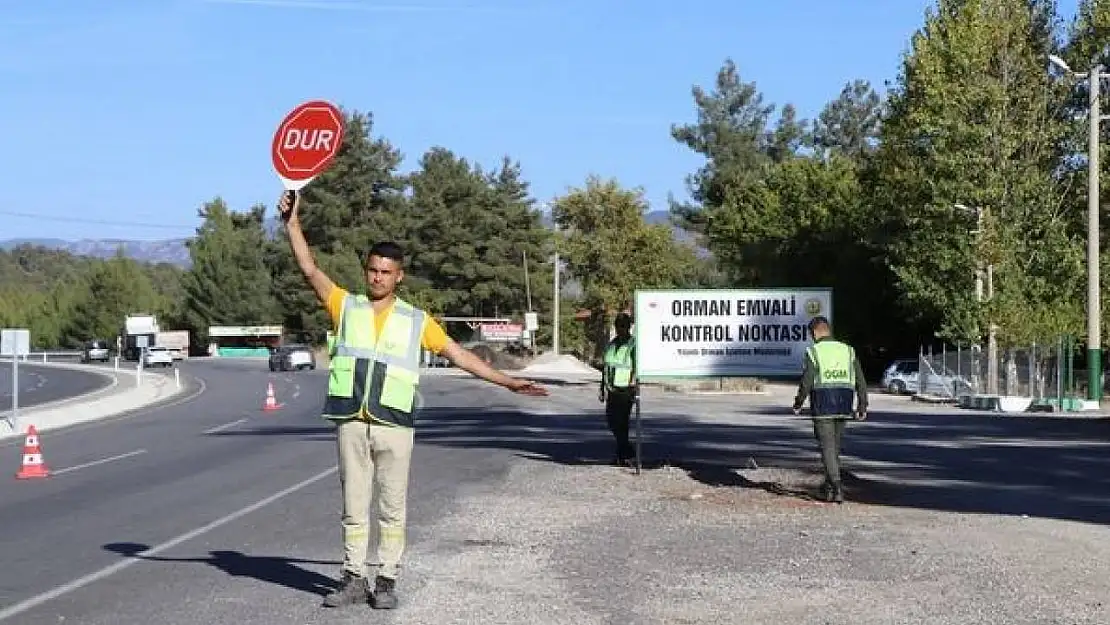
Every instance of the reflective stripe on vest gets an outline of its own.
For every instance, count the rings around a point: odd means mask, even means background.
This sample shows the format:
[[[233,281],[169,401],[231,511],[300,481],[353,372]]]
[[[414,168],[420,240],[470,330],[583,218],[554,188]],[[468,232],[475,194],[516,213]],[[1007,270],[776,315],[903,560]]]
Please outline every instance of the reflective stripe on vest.
[[[631,383],[631,373],[633,365],[631,354],[635,339],[630,338],[625,344],[619,347],[611,342],[607,348],[604,358],[604,364],[609,374],[608,379],[610,387],[628,387]]]
[[[838,341],[827,339],[810,346],[806,351],[815,364],[815,372],[813,388],[817,389],[826,388],[854,388],[855,380],[855,369],[854,354],[851,347]]]
[[[383,326],[381,336],[377,336],[372,304],[366,296],[348,294],[344,300],[329,366],[328,394],[323,413],[325,417],[350,418],[365,411],[377,419],[408,427],[414,427],[413,410],[419,377],[421,336],[425,317],[424,312],[397,298]]]

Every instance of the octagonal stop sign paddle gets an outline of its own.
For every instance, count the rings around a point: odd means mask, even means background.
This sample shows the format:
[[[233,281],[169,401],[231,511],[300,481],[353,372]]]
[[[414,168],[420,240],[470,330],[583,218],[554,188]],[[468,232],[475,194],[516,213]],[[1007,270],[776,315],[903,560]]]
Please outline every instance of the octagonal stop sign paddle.
[[[338,108],[326,101],[314,100],[300,104],[285,116],[274,135],[272,143],[272,161],[276,171],[290,197],[318,176],[330,166],[341,146],[344,130],[342,116]]]

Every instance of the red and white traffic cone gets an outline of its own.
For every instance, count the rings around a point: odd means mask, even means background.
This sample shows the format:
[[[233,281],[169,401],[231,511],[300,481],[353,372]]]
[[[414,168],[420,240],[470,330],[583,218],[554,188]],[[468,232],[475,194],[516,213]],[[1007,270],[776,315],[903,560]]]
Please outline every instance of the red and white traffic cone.
[[[272,411],[277,410],[281,407],[277,404],[273,387],[272,382],[268,382],[266,397],[263,407],[263,411]]]
[[[16,479],[27,479],[44,478],[49,475],[49,471],[44,461],[40,446],[39,439],[36,428],[31,424],[28,428],[23,448],[21,468],[16,475]]]

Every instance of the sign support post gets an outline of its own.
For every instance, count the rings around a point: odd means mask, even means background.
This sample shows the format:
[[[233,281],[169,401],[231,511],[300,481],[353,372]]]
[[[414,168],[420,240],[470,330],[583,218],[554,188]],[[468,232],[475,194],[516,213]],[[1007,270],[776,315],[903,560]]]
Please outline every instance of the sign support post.
[[[0,333],[0,356],[9,356],[12,360],[12,395],[13,401],[11,415],[9,423],[13,431],[18,431],[19,411],[19,387],[18,362],[21,357],[25,358],[29,355],[30,347],[30,334],[28,329],[2,329]]]
[[[641,394],[638,379],[637,381],[634,400],[635,416],[635,430],[636,434],[635,451],[636,460],[635,471],[635,475],[640,475],[642,467],[642,438],[641,415]]]
[[[803,370],[806,349],[812,343],[807,324],[814,316],[822,315],[832,322],[832,290],[828,288],[765,288],[761,289],[637,290],[634,297],[635,368],[638,386],[646,381],[717,379],[722,391],[726,377],[799,378]],[[640,471],[642,438],[641,393],[638,387],[635,400],[637,475]]]

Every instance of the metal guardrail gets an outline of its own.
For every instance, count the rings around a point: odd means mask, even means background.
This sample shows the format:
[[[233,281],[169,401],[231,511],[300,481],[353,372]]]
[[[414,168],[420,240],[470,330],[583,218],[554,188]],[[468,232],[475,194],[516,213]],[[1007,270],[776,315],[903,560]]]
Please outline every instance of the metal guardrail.
[[[39,361],[44,362],[48,362],[50,358],[68,359],[71,358],[80,358],[83,353],[81,350],[58,350],[54,351],[29,352],[27,355],[20,358],[21,362]]]

